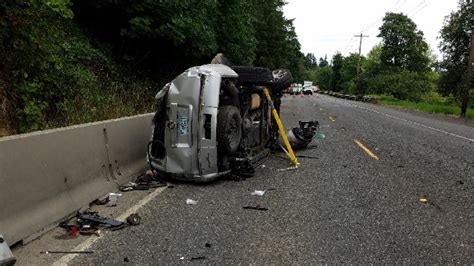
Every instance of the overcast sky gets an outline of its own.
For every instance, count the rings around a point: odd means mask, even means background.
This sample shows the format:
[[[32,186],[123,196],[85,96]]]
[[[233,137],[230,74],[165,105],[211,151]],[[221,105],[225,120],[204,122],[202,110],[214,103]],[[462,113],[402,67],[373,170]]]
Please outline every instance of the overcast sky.
[[[337,50],[345,54],[358,51],[359,39],[352,36],[362,32],[370,38],[363,38],[362,53],[367,54],[374,45],[381,40],[377,38],[384,14],[389,11],[396,12],[402,12],[410,17],[424,33],[426,40],[436,55],[439,55],[438,44],[439,42],[437,38],[445,17],[457,8],[457,0],[339,0],[287,0],[288,2],[284,9],[286,18],[295,18],[294,23],[299,40],[302,46],[302,53],[314,53],[318,58],[327,54],[329,60]]]

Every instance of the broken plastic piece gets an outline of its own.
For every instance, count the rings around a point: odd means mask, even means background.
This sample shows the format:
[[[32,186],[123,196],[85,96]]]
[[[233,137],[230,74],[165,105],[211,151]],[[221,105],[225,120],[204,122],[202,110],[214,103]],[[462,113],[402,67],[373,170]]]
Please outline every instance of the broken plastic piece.
[[[315,135],[316,139],[323,140],[326,138],[325,134],[321,133],[319,133]]]
[[[116,193],[109,193],[108,198],[109,199],[107,205],[105,206],[109,207],[113,207],[117,206],[117,204],[118,198],[122,196],[122,194]]]
[[[423,197],[422,198],[421,197],[419,201],[422,203],[428,203],[428,202],[427,198]]]
[[[258,206],[244,206],[243,209],[248,209],[257,210],[266,211],[269,209],[264,207]]]
[[[198,257],[194,257],[190,259],[191,261],[200,260],[204,260],[207,258],[204,256],[196,256]]]
[[[187,205],[197,205],[198,201],[190,199],[187,199],[186,202]]]
[[[256,190],[252,192],[251,195],[258,196],[263,196],[265,194],[266,190]]]

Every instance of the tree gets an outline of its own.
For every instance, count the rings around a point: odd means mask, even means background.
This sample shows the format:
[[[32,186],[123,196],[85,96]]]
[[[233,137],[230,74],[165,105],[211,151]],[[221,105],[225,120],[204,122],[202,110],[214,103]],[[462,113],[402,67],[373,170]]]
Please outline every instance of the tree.
[[[445,18],[444,24],[440,32],[441,43],[439,47],[443,55],[442,59],[439,63],[440,77],[438,85],[439,85],[439,92],[446,96],[451,94],[457,97],[460,97],[463,89],[463,81],[465,77],[466,71],[465,71],[469,54],[469,46],[472,21],[474,17],[474,10],[473,1],[465,0],[461,0],[458,5],[458,9]]]
[[[385,15],[378,37],[382,37],[381,62],[386,66],[392,68],[399,68],[420,73],[428,71],[430,62],[428,54],[429,50],[428,44],[424,40],[422,31],[418,30],[416,25],[412,20],[402,13],[390,13],[390,12]]]
[[[357,68],[359,57],[359,55],[355,53],[351,53],[349,56],[345,57],[344,56],[341,72],[342,87],[344,91],[351,94],[355,94],[356,92],[357,83],[356,85],[357,72]],[[361,65],[363,65],[366,58],[362,57],[361,60]]]
[[[324,58],[320,57],[319,62],[319,67],[321,68],[325,67],[329,65],[329,62],[327,60],[327,56],[326,54]]]
[[[308,69],[317,68],[318,66],[318,62],[314,54],[312,53],[307,53],[305,57],[305,67]]]
[[[256,56],[257,40],[255,36],[255,17],[252,13],[246,11],[254,9],[250,1],[238,0],[219,0],[218,17],[220,18],[221,22],[217,24],[217,27],[219,51],[226,55],[233,63],[241,65],[251,65],[255,60]]]
[[[316,83],[321,90],[328,90],[330,89],[330,85],[332,73],[331,67],[327,66],[325,67],[319,68],[316,77]]]
[[[342,88],[342,77],[341,70],[343,66],[343,62],[344,58],[340,52],[338,52],[333,56],[332,63],[332,73],[330,85],[331,90],[336,91],[340,91]]]

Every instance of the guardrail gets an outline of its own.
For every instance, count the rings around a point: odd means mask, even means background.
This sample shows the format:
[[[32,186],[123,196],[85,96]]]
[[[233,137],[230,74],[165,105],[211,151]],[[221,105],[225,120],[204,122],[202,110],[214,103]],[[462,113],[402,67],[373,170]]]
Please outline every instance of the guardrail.
[[[146,166],[146,147],[150,137],[150,127],[153,114],[146,114],[136,116],[20,135],[0,138],[0,231],[9,244],[21,241],[27,242],[50,228],[52,224],[58,222],[106,193],[117,189],[118,184],[125,183],[130,177],[143,171]]]

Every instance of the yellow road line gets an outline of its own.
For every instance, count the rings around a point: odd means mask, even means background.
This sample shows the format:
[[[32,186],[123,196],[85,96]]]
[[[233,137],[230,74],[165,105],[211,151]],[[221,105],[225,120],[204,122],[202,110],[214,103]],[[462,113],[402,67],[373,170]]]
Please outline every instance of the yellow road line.
[[[379,160],[379,157],[375,155],[372,151],[362,144],[359,140],[355,139],[354,138],[354,142],[365,152],[371,157],[376,160]]]
[[[330,115],[329,118],[332,122],[335,122],[337,120],[333,119]]]

